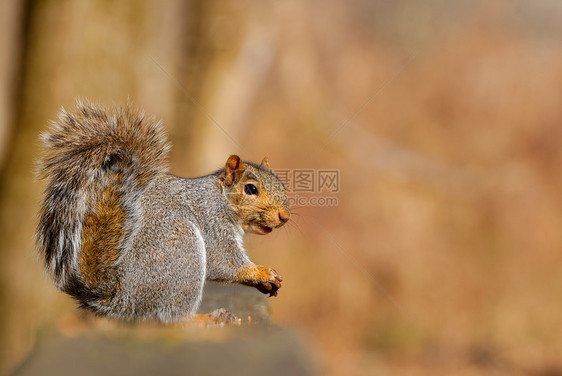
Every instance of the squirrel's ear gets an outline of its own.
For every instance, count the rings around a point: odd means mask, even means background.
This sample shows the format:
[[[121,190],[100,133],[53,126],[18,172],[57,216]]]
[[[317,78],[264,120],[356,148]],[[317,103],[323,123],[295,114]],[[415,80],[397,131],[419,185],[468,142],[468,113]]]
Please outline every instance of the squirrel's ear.
[[[267,169],[268,170],[270,170],[271,169],[269,164],[269,160],[268,157],[264,157],[260,165],[261,166]]]
[[[231,155],[228,159],[225,166],[225,185],[228,186],[232,185],[234,181],[236,172],[241,171],[245,169],[245,167],[239,156],[235,155]]]

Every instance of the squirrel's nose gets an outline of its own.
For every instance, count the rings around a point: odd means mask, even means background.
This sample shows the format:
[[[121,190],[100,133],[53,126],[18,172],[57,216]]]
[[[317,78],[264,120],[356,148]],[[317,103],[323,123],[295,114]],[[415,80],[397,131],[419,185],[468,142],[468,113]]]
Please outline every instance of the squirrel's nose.
[[[282,223],[286,223],[289,219],[290,217],[290,213],[288,210],[284,209],[280,209],[278,215],[279,219]]]

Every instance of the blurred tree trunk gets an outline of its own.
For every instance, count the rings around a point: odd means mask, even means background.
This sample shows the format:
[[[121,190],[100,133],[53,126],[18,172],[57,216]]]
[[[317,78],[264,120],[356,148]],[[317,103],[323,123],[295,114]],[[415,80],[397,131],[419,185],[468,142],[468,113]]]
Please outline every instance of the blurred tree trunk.
[[[26,2],[15,0],[5,0],[0,3],[0,48],[2,49],[0,55],[0,172],[3,168],[7,147],[10,137],[17,105],[17,85],[19,84],[22,48],[21,42],[23,35],[25,20],[24,6]]]
[[[200,62],[206,65],[204,75],[198,76],[205,81],[199,86],[203,89],[198,96],[197,110],[193,114],[194,126],[189,130],[198,142],[191,143],[190,158],[200,169],[195,173],[202,174],[222,166],[229,154],[239,153],[244,159],[260,160],[264,155],[251,155],[252,150],[260,150],[260,145],[255,145],[256,140],[248,127],[250,114],[271,70],[276,51],[275,28],[272,22],[274,9],[271,3],[264,4],[226,1],[226,2],[209,2],[207,12],[213,16],[212,21],[202,25],[202,46],[206,59]],[[227,13],[229,17],[221,17],[221,13]],[[184,101],[190,102],[186,95]]]

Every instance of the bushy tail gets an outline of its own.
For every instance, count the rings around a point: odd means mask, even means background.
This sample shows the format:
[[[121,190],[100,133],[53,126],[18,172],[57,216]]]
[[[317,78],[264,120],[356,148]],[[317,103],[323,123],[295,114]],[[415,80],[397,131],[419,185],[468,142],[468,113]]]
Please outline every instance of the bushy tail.
[[[51,272],[58,287],[69,292],[85,280],[88,287],[94,287],[103,270],[103,266],[117,261],[119,249],[126,240],[126,222],[132,219],[134,209],[148,184],[158,175],[167,172],[166,158],[169,146],[160,122],[145,118],[143,113],[136,110],[129,104],[107,108],[95,104],[78,101],[71,111],[60,110],[59,118],[42,137],[44,144],[44,153],[39,163],[37,175],[47,183],[41,208],[37,233],[37,246],[44,259],[46,268]],[[91,270],[89,283],[80,272],[83,267]],[[88,253],[85,258],[82,252]]]

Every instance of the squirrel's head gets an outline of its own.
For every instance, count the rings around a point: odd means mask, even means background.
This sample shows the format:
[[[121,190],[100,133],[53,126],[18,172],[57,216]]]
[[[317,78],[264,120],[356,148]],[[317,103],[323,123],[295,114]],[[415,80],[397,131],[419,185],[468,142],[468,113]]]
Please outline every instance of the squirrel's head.
[[[258,165],[249,162],[243,163],[237,155],[231,155],[227,160],[224,171],[219,176],[220,180],[231,206],[238,217],[245,232],[250,232],[263,235],[271,232],[273,228],[280,227],[289,220],[290,212],[284,185],[270,169],[267,157]]]

